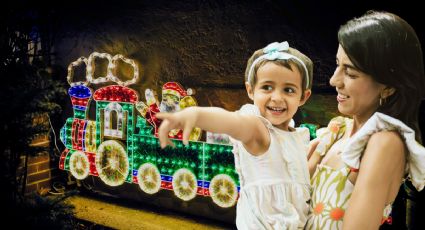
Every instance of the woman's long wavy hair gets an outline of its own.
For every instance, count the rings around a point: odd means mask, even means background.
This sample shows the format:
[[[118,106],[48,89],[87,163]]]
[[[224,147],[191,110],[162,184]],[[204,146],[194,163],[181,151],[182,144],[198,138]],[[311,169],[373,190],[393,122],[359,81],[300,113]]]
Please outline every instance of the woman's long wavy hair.
[[[340,27],[338,34],[338,41],[356,68],[369,75],[376,81],[387,86],[395,88],[395,93],[387,98],[377,111],[391,116],[400,120],[416,131],[416,140],[421,143],[421,134],[418,123],[419,109],[421,101],[424,97],[425,85],[425,80],[423,56],[420,42],[413,28],[404,20],[398,16],[387,12],[382,12],[370,11],[358,18],[353,19]]]

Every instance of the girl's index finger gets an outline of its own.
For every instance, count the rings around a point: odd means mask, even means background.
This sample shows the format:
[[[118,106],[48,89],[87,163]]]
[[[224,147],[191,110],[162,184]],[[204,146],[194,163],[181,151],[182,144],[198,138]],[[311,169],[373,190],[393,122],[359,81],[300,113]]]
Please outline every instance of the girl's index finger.
[[[168,143],[167,138],[168,140],[168,134],[170,130],[171,130],[169,126],[170,126],[168,121],[166,120],[164,120],[161,124],[158,131],[158,136],[160,143],[161,148],[165,148],[166,147]]]
[[[168,118],[170,114],[162,112],[158,112],[160,113],[156,113],[155,116],[159,119],[163,120]]]

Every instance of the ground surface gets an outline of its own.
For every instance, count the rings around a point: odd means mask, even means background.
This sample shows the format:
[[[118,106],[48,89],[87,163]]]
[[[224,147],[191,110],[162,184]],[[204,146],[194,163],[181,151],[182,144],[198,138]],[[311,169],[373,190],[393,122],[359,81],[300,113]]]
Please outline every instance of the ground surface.
[[[68,201],[75,206],[75,213],[77,218],[99,226],[106,226],[96,228],[129,229],[147,229],[151,230],[162,229],[182,229],[186,230],[195,229],[218,229],[235,229],[235,226],[215,221],[192,216],[187,216],[165,210],[157,210],[152,207],[148,207],[141,209],[139,205],[137,208],[127,202],[119,202],[116,200],[108,198],[100,198],[84,195],[79,195],[68,198]]]

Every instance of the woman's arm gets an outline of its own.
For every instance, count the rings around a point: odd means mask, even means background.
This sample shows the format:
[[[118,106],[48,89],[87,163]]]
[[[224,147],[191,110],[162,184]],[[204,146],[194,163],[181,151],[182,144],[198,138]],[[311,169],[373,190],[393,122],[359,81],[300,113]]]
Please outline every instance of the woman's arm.
[[[157,117],[163,121],[159,129],[159,138],[161,143],[161,147],[164,147],[171,142],[168,138],[169,131],[173,129],[183,129],[183,142],[187,144],[190,133],[194,127],[198,127],[204,130],[217,133],[223,133],[227,134],[235,139],[239,140],[244,144],[248,151],[254,155],[264,153],[268,148],[270,141],[270,137],[267,128],[258,117],[251,115],[244,115],[227,111],[221,108],[213,107],[190,107],[176,113],[158,113]]]
[[[389,131],[384,131],[373,134],[369,140],[362,159],[358,175],[348,208],[344,216],[343,229],[362,229],[366,230],[371,229],[378,229],[381,223],[384,208],[389,202],[394,200],[400,186],[404,172],[406,153],[405,145],[398,133]]]

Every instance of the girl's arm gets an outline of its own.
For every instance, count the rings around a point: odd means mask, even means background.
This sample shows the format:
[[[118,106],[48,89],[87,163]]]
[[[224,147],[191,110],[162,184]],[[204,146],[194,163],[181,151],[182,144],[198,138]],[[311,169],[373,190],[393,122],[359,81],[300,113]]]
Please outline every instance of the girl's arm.
[[[406,153],[405,145],[397,132],[385,131],[373,134],[368,143],[361,161],[359,172],[351,198],[349,202],[349,206],[344,216],[343,229],[378,229],[382,221],[384,207],[390,201],[394,200],[401,183],[404,172]]]
[[[225,133],[233,138],[241,141],[249,152],[254,155],[259,155],[265,152],[268,148],[270,141],[269,133],[266,127],[258,117],[251,115],[244,115],[234,112],[230,112],[220,108],[214,107],[190,107],[175,113],[158,113],[156,117],[163,120],[158,132],[161,145],[163,148],[168,144],[172,145],[168,137],[169,131],[173,129],[183,129],[183,143],[188,144],[189,135],[195,126],[205,130],[216,133]]]

